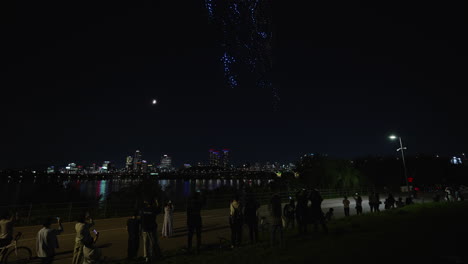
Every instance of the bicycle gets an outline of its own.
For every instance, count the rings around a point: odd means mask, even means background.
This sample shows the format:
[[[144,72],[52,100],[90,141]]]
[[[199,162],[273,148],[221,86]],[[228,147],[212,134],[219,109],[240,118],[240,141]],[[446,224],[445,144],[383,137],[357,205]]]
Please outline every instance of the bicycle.
[[[32,258],[32,251],[27,247],[23,247],[25,246],[18,247],[17,244],[18,240],[21,238],[22,234],[21,232],[18,232],[15,238],[9,245],[0,248],[0,263],[5,264],[25,264],[29,262]],[[13,248],[12,251],[8,249]]]

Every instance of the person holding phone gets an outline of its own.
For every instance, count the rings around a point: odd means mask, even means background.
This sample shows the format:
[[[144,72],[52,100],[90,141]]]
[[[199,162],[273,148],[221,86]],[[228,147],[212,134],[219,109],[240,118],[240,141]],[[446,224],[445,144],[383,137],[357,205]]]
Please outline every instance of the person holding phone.
[[[59,247],[58,242],[57,235],[60,235],[63,231],[63,227],[59,217],[56,217],[58,226],[58,229],[52,229],[51,227],[53,219],[49,217],[44,220],[43,227],[37,234],[36,245],[37,255],[40,260],[42,264],[49,264],[53,263],[54,258],[55,254],[55,249]]]
[[[95,235],[91,240],[88,240],[84,243],[83,248],[83,264],[94,264],[101,263],[102,255],[101,249],[95,246],[96,243],[99,237],[99,232],[98,232],[94,229],[93,231]]]
[[[84,211],[80,216],[75,226],[76,234],[75,240],[75,244],[73,252],[72,264],[83,264],[83,246],[87,243],[94,241],[90,233],[90,228],[94,226],[94,221],[90,217],[89,211]]]

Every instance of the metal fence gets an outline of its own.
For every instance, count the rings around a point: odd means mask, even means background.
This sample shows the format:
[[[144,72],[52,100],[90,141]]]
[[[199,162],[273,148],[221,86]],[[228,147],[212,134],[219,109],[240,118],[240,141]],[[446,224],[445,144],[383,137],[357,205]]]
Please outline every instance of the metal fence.
[[[97,219],[117,217],[123,217],[132,215],[141,205],[134,201],[120,201],[116,202],[107,200],[101,201],[81,202],[59,203],[42,203],[38,204],[34,203],[22,205],[16,205],[0,206],[0,211],[7,210],[17,215],[17,225],[32,225],[41,224],[45,217],[59,217],[65,222],[75,221],[82,212],[89,211],[93,218]],[[341,197],[346,196],[353,196],[356,192],[361,195],[365,195],[375,190],[374,188],[367,188],[345,189],[321,189],[319,191],[324,199]],[[205,209],[210,209],[227,208],[232,198],[232,194],[217,194],[215,195],[207,195]],[[256,200],[261,204],[267,204],[274,193],[272,192],[255,193]],[[296,190],[289,192],[284,192],[278,193],[284,202],[291,198],[295,198]],[[181,211],[185,210],[186,198],[182,198],[175,206],[175,211]]]

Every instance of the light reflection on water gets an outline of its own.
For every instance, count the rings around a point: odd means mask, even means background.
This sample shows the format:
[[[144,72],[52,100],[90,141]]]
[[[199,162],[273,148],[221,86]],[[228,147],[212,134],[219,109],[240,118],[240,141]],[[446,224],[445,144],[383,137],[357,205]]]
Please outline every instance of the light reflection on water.
[[[168,198],[175,200],[181,200],[187,197],[193,192],[197,190],[214,190],[222,186],[238,188],[241,186],[241,181],[244,182],[250,186],[255,185],[261,185],[271,180],[236,180],[216,179],[202,180],[199,179],[186,181],[181,179],[175,180],[162,179],[158,181],[162,190]],[[140,180],[121,179],[109,180],[72,180],[67,177],[55,181],[59,189],[63,189],[67,192],[73,192],[86,199],[104,201],[110,193],[118,191],[124,188],[138,183]],[[22,183],[13,183],[1,184],[0,189],[0,197],[5,203],[16,204],[21,203],[24,197],[33,196],[32,201],[37,202],[44,202],[39,199],[45,195],[49,195],[51,191],[47,189],[48,183],[27,182],[23,181]]]

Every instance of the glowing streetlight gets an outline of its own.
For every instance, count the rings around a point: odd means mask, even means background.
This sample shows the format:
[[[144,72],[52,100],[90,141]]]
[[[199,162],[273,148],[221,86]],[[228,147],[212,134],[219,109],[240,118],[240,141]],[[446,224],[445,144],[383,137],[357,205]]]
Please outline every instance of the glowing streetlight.
[[[405,159],[404,154],[404,150],[408,149],[407,148],[403,146],[401,137],[394,135],[390,135],[389,138],[390,140],[394,140],[399,139],[400,147],[397,151],[401,151],[403,165],[404,169],[404,173],[406,181],[407,189],[408,193],[410,192],[409,183],[407,175],[407,171]]]

